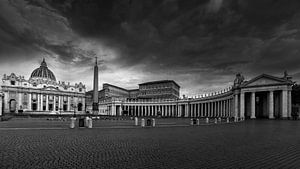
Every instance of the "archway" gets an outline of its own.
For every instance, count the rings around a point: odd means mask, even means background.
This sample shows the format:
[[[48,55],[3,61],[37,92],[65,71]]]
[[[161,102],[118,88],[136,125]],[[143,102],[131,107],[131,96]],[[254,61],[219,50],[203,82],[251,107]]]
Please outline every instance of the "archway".
[[[82,111],[82,107],[83,107],[82,103],[78,103],[77,107],[78,109],[78,111]]]
[[[15,99],[11,99],[9,102],[9,108],[10,112],[15,112],[16,110],[16,100]]]

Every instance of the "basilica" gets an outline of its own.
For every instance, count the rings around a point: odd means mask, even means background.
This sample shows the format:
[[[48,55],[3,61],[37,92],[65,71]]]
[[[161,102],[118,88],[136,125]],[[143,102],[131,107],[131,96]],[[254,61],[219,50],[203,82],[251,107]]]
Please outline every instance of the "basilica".
[[[61,81],[57,81],[57,80],[53,72],[49,69],[45,60],[43,59],[40,66],[33,71],[29,79],[25,79],[24,76],[19,76],[14,73],[12,73],[9,75],[4,74],[0,83],[0,116],[4,113],[29,114],[68,114],[75,113],[82,114],[85,110],[85,97],[86,87],[80,82],[73,85],[68,82]]]

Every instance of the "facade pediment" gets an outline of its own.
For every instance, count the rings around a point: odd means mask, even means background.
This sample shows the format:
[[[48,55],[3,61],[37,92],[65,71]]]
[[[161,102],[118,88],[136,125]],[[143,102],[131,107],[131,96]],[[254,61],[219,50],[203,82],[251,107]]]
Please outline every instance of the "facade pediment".
[[[249,81],[245,82],[242,86],[243,87],[262,86],[269,85],[277,85],[290,84],[291,82],[292,81],[282,78],[280,78],[264,74],[259,76],[255,78],[254,78]]]

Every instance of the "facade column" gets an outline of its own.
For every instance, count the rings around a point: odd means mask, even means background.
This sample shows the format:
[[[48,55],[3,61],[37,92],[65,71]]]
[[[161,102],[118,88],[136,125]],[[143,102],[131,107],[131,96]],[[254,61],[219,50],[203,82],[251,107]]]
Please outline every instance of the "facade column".
[[[9,97],[9,93],[8,92],[4,92],[4,112],[2,113],[7,112],[9,112],[9,99],[8,101]]]
[[[58,110],[61,111],[61,96],[58,96]]]
[[[152,106],[148,105],[148,116],[151,116],[151,107]]]
[[[282,118],[288,118],[288,104],[287,106],[288,102],[288,94],[287,90],[282,90],[282,91],[281,97],[282,95],[281,103],[282,101],[281,105],[282,113]]]
[[[245,116],[245,96],[244,92],[241,92],[240,97],[240,116],[243,120]]]
[[[273,91],[270,91],[269,94],[269,98],[268,96],[269,100],[269,105],[268,103],[269,107],[269,119],[274,119],[274,100]]]
[[[37,99],[36,97],[37,101],[37,111],[40,111],[41,110],[40,105],[41,105],[40,102],[40,94],[37,93],[36,95]]]
[[[153,112],[154,108],[153,107],[155,106],[151,105],[150,108],[151,106],[151,112],[150,116],[154,116],[154,110]]]
[[[255,92],[252,92],[251,95],[251,117],[249,118],[254,119],[256,118],[255,111]]]
[[[19,93],[18,96],[18,104],[17,105],[19,106],[16,107],[18,111],[19,110],[21,109],[21,105],[23,109],[22,102],[22,93]]]
[[[41,94],[40,95],[40,111],[44,111],[43,108],[43,96],[45,95]]]
[[[32,104],[31,106],[32,102],[32,93],[28,93],[28,101],[27,105],[28,103],[27,107],[29,111],[32,111]]]
[[[49,103],[48,105],[49,101],[49,96],[48,98],[49,95],[47,93],[46,98],[46,111],[49,111]]]
[[[70,103],[70,96],[67,96],[67,111],[70,111],[71,103]],[[75,106],[74,103],[73,103],[73,106]],[[74,98],[73,98],[73,102],[74,102]],[[77,105],[76,106],[77,106]]]

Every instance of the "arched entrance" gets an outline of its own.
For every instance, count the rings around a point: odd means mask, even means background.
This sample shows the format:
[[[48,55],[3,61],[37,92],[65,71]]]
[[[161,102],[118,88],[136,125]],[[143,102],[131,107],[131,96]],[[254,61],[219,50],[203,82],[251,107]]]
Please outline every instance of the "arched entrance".
[[[15,99],[11,99],[9,102],[9,111],[12,112],[16,112],[16,100]]]
[[[82,111],[82,107],[83,107],[82,103],[78,103],[77,107],[78,109],[78,111]]]

